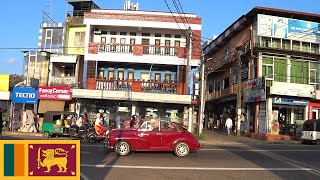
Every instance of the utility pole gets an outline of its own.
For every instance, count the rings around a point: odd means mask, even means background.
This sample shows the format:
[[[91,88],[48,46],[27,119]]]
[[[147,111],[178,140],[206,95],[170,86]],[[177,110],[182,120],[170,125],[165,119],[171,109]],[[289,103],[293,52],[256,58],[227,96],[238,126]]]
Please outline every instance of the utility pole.
[[[192,32],[190,26],[188,29],[188,34],[187,32],[188,38],[188,43],[189,47],[188,50],[188,54],[186,66],[186,73],[185,90],[185,95],[189,94],[188,89],[189,91],[189,68],[190,68],[189,64],[192,57]],[[188,118],[188,131],[192,133],[193,129],[192,125],[193,125],[193,108],[192,106],[194,105],[189,105]]]
[[[188,37],[187,36],[188,40],[188,53],[186,66],[185,73],[186,76],[184,77],[186,78],[185,85],[185,92],[186,96],[188,94],[189,82],[189,68],[190,68],[189,64],[192,57],[192,32],[190,26],[187,33]]]
[[[241,134],[240,130],[241,116],[241,107],[242,101],[241,103],[242,91],[242,76],[241,71],[242,65],[240,53],[239,51],[240,49],[238,46],[236,49],[237,56],[238,70],[237,88],[237,136],[240,136]]]
[[[206,87],[205,70],[205,59],[203,55],[201,65],[201,84],[200,101],[200,106],[199,123],[199,135],[202,134],[203,124],[204,115],[205,103],[205,97]]]

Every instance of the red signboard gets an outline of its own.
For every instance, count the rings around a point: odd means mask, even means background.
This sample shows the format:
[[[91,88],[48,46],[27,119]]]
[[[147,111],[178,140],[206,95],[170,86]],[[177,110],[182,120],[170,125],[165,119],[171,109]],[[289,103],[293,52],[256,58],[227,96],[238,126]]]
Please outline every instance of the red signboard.
[[[71,100],[71,92],[70,87],[51,86],[39,86],[38,89],[38,99],[53,100]]]

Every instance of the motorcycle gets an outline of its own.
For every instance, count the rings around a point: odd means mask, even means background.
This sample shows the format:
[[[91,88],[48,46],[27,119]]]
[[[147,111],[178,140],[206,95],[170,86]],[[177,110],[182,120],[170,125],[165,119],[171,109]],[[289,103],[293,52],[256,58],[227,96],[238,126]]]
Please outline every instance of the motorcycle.
[[[89,124],[87,128],[85,129],[87,130],[82,129],[78,129],[80,128],[74,126],[70,128],[69,135],[70,133],[70,137],[74,140],[79,139],[87,139],[89,134],[93,132],[95,132],[95,130],[93,126],[91,125],[93,124]]]
[[[105,140],[105,138],[109,133],[113,128],[114,130],[114,126],[112,123],[110,126],[104,127],[104,131],[100,133],[96,131],[92,132],[89,133],[87,137],[88,142],[91,143],[100,142],[104,140]]]

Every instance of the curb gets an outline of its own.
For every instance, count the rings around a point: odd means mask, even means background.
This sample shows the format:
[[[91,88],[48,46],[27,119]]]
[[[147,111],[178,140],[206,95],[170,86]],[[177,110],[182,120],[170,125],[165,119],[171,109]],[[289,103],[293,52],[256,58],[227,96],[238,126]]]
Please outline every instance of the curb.
[[[27,136],[42,137],[43,136],[42,133],[35,133],[21,132],[7,132],[5,131],[1,133],[4,135],[14,135],[23,136]]]

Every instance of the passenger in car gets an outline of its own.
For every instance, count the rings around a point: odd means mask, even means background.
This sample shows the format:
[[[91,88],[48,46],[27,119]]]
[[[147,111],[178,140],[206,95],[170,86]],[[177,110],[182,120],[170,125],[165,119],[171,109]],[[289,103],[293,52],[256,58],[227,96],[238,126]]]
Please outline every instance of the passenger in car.
[[[150,124],[152,127],[153,128],[152,131],[159,131],[159,125],[157,120],[155,119],[151,119],[150,122]]]
[[[176,131],[177,129],[175,126],[174,127],[170,121],[168,124],[168,130],[172,131]]]

